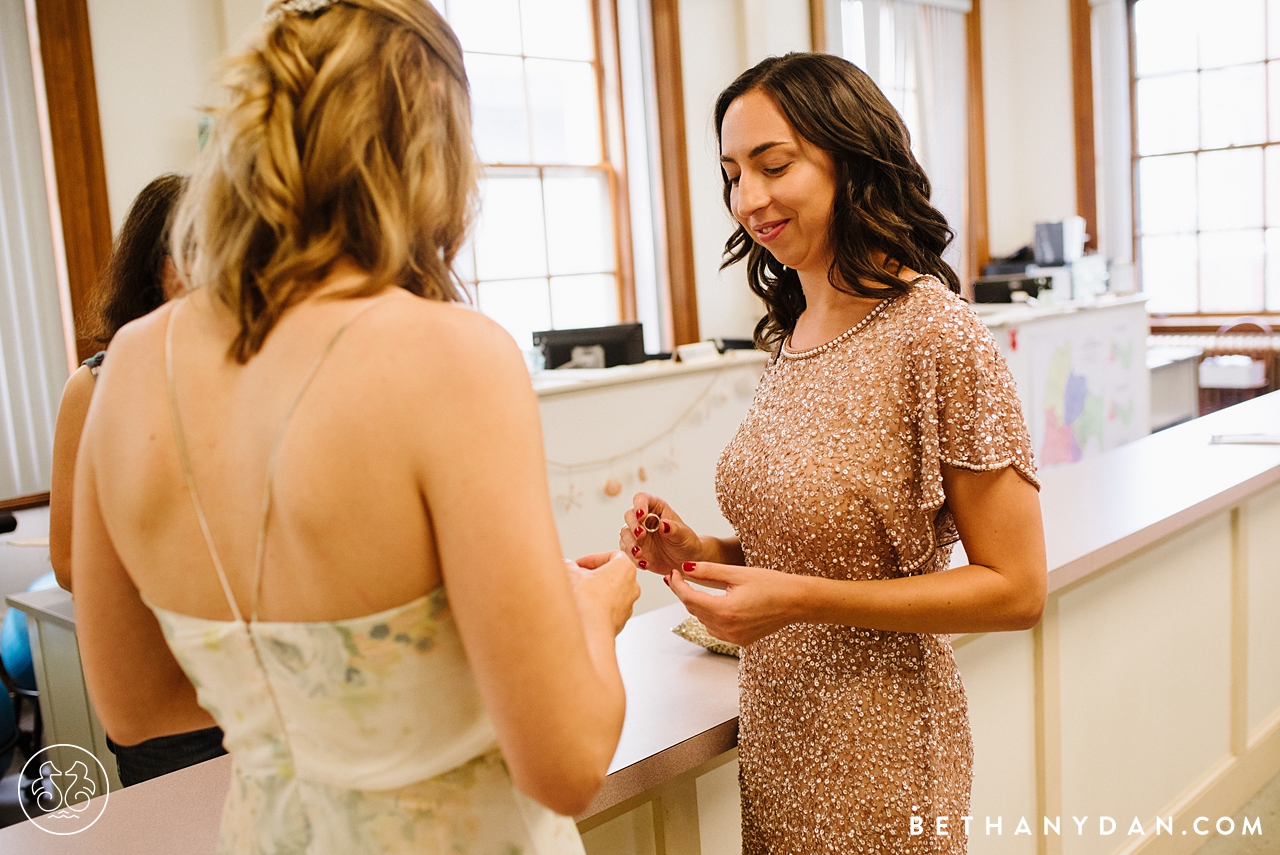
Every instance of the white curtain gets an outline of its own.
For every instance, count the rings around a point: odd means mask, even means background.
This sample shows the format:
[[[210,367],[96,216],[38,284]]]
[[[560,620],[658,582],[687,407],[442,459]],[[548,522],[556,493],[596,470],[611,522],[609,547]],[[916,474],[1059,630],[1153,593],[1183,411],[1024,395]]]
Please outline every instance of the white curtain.
[[[932,200],[957,234],[945,258],[963,278],[967,271],[968,158],[967,143],[968,123],[966,14],[969,7],[967,0],[937,0],[923,3],[916,0],[841,0],[843,56],[866,70],[903,116],[912,137],[913,150],[932,183]]]
[[[68,358],[55,264],[55,252],[43,162],[30,46],[23,0],[0,0],[0,500],[44,492],[49,490],[53,431],[62,388],[68,376]]]

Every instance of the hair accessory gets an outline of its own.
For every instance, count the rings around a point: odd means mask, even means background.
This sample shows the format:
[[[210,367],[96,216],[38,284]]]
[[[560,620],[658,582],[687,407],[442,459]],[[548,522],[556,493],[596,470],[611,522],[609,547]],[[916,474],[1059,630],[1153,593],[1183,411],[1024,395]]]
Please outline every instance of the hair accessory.
[[[277,12],[286,12],[291,14],[315,16],[335,5],[339,0],[285,0],[277,6]]]
[[[642,525],[645,530],[651,533],[655,533],[660,529],[662,521],[658,514],[650,513],[643,518]]]

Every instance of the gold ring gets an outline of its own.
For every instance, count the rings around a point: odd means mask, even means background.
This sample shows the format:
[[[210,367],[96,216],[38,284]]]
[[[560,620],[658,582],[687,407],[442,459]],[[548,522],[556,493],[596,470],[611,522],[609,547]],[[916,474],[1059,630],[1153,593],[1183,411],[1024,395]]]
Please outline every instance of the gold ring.
[[[647,531],[651,533],[655,533],[660,529],[662,521],[657,514],[650,512],[642,519],[642,527]]]

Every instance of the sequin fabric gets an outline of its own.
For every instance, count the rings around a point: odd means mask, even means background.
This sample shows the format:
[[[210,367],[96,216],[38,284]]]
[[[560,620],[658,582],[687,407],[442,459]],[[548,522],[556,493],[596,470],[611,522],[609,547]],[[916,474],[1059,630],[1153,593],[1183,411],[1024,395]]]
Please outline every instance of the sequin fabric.
[[[982,472],[1012,466],[1038,488],[1032,452],[1013,379],[988,330],[968,306],[935,279],[925,277],[904,295],[883,302],[857,326],[825,345],[799,353],[784,348],[761,379],[752,407],[717,465],[717,491],[722,511],[740,536],[747,565],[843,580],[886,579],[946,570],[957,532],[942,489],[941,463]],[[797,623],[743,648],[740,670],[740,770],[744,855],[823,853],[965,853],[973,748],[962,681],[947,637]],[[911,834],[912,816],[920,816],[922,833]],[[948,835],[936,834],[939,816],[945,816]]]

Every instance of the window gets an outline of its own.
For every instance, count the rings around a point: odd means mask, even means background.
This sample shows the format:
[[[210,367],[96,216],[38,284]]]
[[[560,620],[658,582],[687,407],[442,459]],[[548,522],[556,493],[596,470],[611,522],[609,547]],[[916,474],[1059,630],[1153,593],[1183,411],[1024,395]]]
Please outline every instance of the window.
[[[967,24],[968,0],[841,0],[842,54],[870,75],[902,117],[911,135],[913,152],[931,181],[933,204],[942,212],[957,236],[943,256],[962,277],[967,272],[968,159]]]
[[[484,169],[481,181],[481,216],[457,266],[480,310],[503,325],[522,348],[531,349],[533,330],[614,324],[627,314],[630,285],[620,213],[617,157],[610,158],[604,75],[593,0],[444,0],[444,12],[463,44],[472,94],[475,141]]]
[[[1174,314],[1220,313],[1235,314],[1280,311],[1280,144],[1280,99],[1280,0],[1132,0],[1130,21],[1133,50],[1135,237],[1142,286],[1151,312]]]

